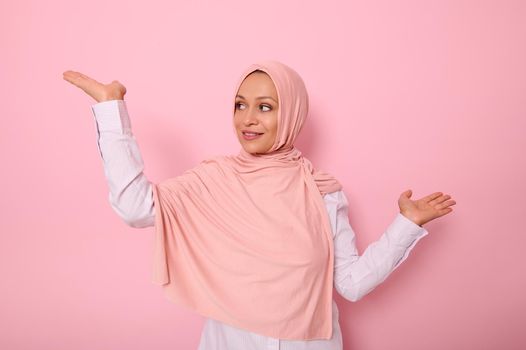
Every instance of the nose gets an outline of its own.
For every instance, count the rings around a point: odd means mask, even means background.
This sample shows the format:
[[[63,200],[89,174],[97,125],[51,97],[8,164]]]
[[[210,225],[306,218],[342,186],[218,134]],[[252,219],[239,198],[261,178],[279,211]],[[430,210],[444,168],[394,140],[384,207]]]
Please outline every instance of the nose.
[[[246,125],[257,124],[258,122],[257,115],[257,111],[255,111],[251,108],[250,108],[246,110],[243,116],[243,121],[245,126]]]

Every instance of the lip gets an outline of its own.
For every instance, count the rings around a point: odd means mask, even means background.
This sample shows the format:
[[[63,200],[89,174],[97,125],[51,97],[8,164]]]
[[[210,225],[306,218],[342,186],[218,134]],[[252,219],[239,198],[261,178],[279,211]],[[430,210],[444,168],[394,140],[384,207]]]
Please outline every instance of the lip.
[[[254,136],[249,136],[245,134],[245,132],[254,133],[255,133],[255,131],[243,130],[242,129],[242,134],[244,139],[250,141],[250,140],[254,140],[258,138],[264,134],[265,133],[258,133],[258,135]]]

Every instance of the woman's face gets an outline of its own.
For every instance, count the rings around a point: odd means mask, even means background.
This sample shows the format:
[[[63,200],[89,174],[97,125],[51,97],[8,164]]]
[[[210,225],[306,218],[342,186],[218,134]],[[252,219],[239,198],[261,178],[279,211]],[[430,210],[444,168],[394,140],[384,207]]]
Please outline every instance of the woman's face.
[[[236,96],[235,102],[234,123],[239,141],[246,152],[253,154],[258,153],[266,153],[273,145],[276,137],[278,121],[277,119],[279,106],[277,92],[273,82],[269,76],[263,72],[258,71],[248,75],[244,80],[240,86]],[[257,133],[256,137],[249,133]]]

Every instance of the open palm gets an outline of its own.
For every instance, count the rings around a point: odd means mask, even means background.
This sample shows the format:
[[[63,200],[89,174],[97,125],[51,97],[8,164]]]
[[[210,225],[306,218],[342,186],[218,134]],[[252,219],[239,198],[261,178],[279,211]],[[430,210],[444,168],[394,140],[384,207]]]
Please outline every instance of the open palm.
[[[105,84],[101,83],[96,80],[91,78],[86,75],[76,71],[70,70],[63,72],[63,79],[78,87],[98,102],[110,100],[122,100],[126,92],[126,87],[117,80],[112,81],[110,84]]]
[[[435,192],[420,199],[416,200],[411,200],[412,190],[407,190],[401,194],[398,200],[398,204],[400,209],[400,213],[408,218],[420,226],[432,220],[452,212],[451,206],[456,204],[456,201],[452,200],[450,195],[445,195],[441,192]]]

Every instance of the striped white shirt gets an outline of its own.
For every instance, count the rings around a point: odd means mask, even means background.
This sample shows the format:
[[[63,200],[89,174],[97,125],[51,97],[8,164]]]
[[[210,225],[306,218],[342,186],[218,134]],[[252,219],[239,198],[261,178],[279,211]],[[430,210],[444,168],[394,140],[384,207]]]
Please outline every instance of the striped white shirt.
[[[345,300],[358,301],[382,282],[408,257],[410,251],[421,238],[429,233],[426,229],[418,225],[398,212],[393,221],[379,239],[368,246],[364,253],[360,256],[355,245],[355,234],[349,223],[348,214],[348,202],[343,190],[327,194],[323,197],[330,220],[334,242],[334,288]],[[154,207],[151,184],[144,174],[144,164],[136,141],[131,129],[131,124],[125,100],[112,100],[93,104],[92,108],[97,132],[96,139],[109,189],[109,200],[112,207],[127,225],[137,228],[154,226]],[[332,339],[326,340],[292,341],[268,337],[237,328],[207,317],[202,332],[198,350],[343,350],[341,330],[338,322],[339,316],[337,304],[332,300],[333,311],[332,315],[333,329]]]

